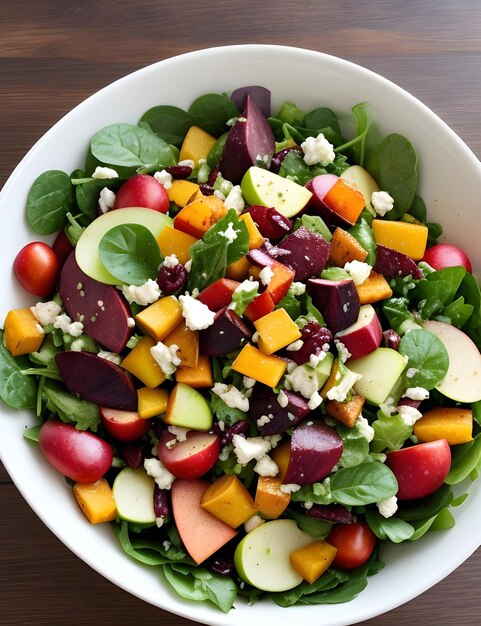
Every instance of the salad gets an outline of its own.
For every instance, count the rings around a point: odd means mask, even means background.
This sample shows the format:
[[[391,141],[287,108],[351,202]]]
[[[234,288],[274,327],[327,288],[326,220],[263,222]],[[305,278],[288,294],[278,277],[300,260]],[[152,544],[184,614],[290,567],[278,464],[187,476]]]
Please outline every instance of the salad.
[[[381,570],[383,544],[416,541],[429,532],[449,529],[456,522],[451,511],[468,497],[453,488],[468,478],[475,480],[481,467],[481,292],[466,254],[454,245],[436,242],[442,227],[427,221],[427,208],[417,193],[417,155],[411,140],[394,132],[380,139],[366,102],[353,106],[354,138],[345,138],[334,111],[321,106],[308,113],[287,101],[272,115],[269,90],[257,86],[198,97],[186,111],[164,104],[146,111],[137,125],[118,123],[99,130],[91,139],[83,168],[70,173],[50,169],[33,182],[27,201],[26,216],[36,234],[57,236],[52,246],[35,240],[18,252],[13,269],[22,287],[41,299],[31,308],[13,309],[6,316],[0,344],[1,400],[13,408],[34,410],[39,423],[24,433],[72,486],[72,495],[90,523],[110,523],[126,555],[157,569],[181,597],[211,602],[227,613],[240,595],[252,602],[263,596],[282,606],[350,601],[366,587],[367,577]]]

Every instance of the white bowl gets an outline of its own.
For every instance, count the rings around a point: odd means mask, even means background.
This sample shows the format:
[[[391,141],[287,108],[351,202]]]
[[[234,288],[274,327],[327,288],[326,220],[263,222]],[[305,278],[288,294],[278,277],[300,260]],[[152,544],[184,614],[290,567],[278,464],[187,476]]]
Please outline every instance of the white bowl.
[[[481,276],[481,250],[475,225],[480,219],[481,165],[473,154],[451,129],[414,97],[382,77],[349,62],[316,52],[279,46],[246,45],[209,49],[172,58],[138,71],[110,85],[82,103],[56,124],[30,151],[11,175],[0,196],[0,215],[4,215],[0,238],[1,263],[4,269],[0,277],[0,318],[2,322],[8,309],[33,303],[15,283],[9,269],[20,246],[39,237],[30,231],[25,219],[25,201],[32,181],[45,169],[61,169],[68,172],[81,165],[92,133],[104,126],[118,122],[136,122],[144,111],[157,104],[171,104],[186,108],[197,96],[209,92],[229,92],[242,85],[259,84],[272,89],[274,110],[285,99],[293,100],[306,110],[322,105],[347,114],[355,103],[368,100],[377,123],[383,132],[401,132],[413,141],[419,154],[421,178],[420,192],[427,204],[430,220],[443,223],[446,240],[463,247],[473,262],[474,272]],[[86,521],[63,478],[44,461],[38,449],[24,440],[22,434],[25,427],[35,422],[31,415],[10,410],[2,406],[0,417],[0,455],[7,470],[24,497],[43,522],[77,555],[101,574],[120,587],[154,605],[202,623],[220,626],[271,623],[283,626],[297,621],[306,626],[343,626],[364,620],[390,610],[420,594],[454,570],[481,544],[479,513],[481,509],[481,490],[477,484],[467,486],[471,497],[455,511],[457,525],[447,532],[435,533],[411,544],[395,546],[383,552],[386,568],[368,581],[368,587],[351,603],[338,605],[293,607],[287,611],[267,600],[250,607],[239,601],[236,609],[225,615],[207,605],[183,601],[167,588],[156,571],[131,560],[121,551],[109,527],[92,526]]]

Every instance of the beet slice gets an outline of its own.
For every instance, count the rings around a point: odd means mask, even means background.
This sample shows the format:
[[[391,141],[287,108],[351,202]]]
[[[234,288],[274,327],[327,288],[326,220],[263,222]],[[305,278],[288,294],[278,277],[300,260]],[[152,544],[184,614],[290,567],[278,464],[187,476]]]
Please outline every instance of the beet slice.
[[[324,268],[329,258],[330,244],[320,235],[308,230],[304,225],[296,230],[285,238],[281,243],[277,244],[277,248],[290,251],[290,254],[285,257],[284,264],[295,272],[295,281],[303,281],[309,278],[319,275]]]
[[[286,351],[286,355],[298,365],[308,362],[311,355],[318,356],[324,347],[328,346],[333,339],[331,331],[327,328],[322,326],[316,321],[310,321],[300,330],[303,343],[299,350]]]
[[[242,340],[248,339],[252,336],[252,332],[237,313],[233,310],[225,307],[218,312],[214,319],[214,323],[206,329],[199,331],[199,353],[205,356],[225,356],[239,348]]]
[[[356,522],[356,516],[343,506],[338,504],[329,504],[327,505],[313,504],[313,506],[305,511],[306,516],[334,523],[351,524]]]
[[[75,351],[69,351],[56,354],[55,360],[66,387],[70,393],[77,395],[81,398],[109,408],[130,411],[136,411],[138,406],[136,389],[129,375],[117,365],[92,353]]]
[[[121,352],[132,334],[132,330],[129,326],[130,310],[125,300],[115,287],[104,284],[89,277],[79,268],[73,251],[65,262],[62,269],[60,279],[60,295],[65,309],[72,320],[83,322],[84,332],[108,350],[117,353]]]
[[[356,322],[358,318],[360,306],[359,297],[353,281],[349,280],[332,281],[323,279],[309,279],[307,282],[306,292],[311,296],[313,303],[319,310],[323,316],[330,331],[334,334],[350,326]]]
[[[288,401],[285,407],[281,406],[278,401],[278,396],[268,387],[257,383],[254,388],[253,393],[250,399],[249,414],[250,418],[255,422],[264,416],[268,417],[269,421],[258,426],[259,433],[263,436],[269,436],[282,433],[298,424],[310,411],[307,400],[299,394],[289,391],[284,392],[287,397]]]
[[[421,279],[425,276],[413,259],[406,255],[393,249],[378,244],[376,251],[376,263],[373,269],[387,278],[392,278],[403,277],[411,274],[414,279]]]
[[[246,108],[244,114],[240,116],[229,131],[219,163],[219,170],[223,177],[235,184],[239,184],[246,171],[252,166],[257,164],[259,157],[264,160],[265,167],[269,168],[272,157],[275,151],[275,139],[272,129],[261,111],[248,93],[246,99]]]
[[[231,95],[231,99],[239,111],[244,111],[246,106],[247,94],[254,101],[266,119],[271,116],[271,91],[265,87],[256,85],[254,86],[249,86],[237,88]]]
[[[260,205],[251,205],[248,210],[257,226],[262,236],[270,240],[279,240],[290,232],[292,225],[291,220],[280,213],[274,208]]]

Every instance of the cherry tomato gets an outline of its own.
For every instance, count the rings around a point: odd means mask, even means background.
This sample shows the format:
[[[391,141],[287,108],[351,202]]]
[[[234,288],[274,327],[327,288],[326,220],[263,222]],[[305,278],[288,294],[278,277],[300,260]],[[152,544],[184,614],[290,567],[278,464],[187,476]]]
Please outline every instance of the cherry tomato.
[[[49,296],[54,290],[60,271],[60,264],[56,254],[51,247],[42,242],[31,242],[22,248],[15,258],[13,266],[14,273],[18,281],[24,289],[37,296],[42,297]]]
[[[62,267],[70,253],[74,250],[74,246],[70,242],[64,230],[61,230],[58,234],[55,240],[52,245],[53,250],[57,256]]]
[[[167,192],[163,185],[150,175],[140,174],[127,180],[118,190],[113,208],[116,209],[130,207],[147,207],[165,214],[168,210],[170,205],[169,197]]]
[[[427,249],[422,260],[426,262],[436,270],[456,266],[464,266],[468,272],[472,273],[472,266],[469,259],[463,250],[452,244],[446,243],[441,244],[437,244]]]
[[[327,541],[337,548],[337,553],[333,563],[334,567],[338,567],[341,569],[352,569],[360,566],[366,562],[372,553],[376,543],[376,537],[369,527],[365,522],[358,522],[351,524],[336,524],[327,537]]]

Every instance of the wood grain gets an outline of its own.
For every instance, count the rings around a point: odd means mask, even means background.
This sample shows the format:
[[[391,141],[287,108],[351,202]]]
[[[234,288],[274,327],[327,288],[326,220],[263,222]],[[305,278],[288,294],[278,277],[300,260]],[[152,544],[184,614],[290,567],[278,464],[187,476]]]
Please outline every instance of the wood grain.
[[[477,155],[481,157],[481,3],[477,0],[461,0],[456,3],[433,0],[318,1],[256,0],[182,0],[176,3],[142,1],[66,2],[62,0],[26,1],[0,0],[0,186],[35,141],[70,109],[97,90],[128,73],[163,58],[206,47],[238,43],[275,43],[315,49],[356,62],[389,78],[415,95],[450,125]],[[160,622],[166,626],[186,626],[194,623],[161,611],[116,588],[73,555],[50,532],[30,510],[0,464],[0,626],[39,624],[53,626],[95,624],[117,624]],[[458,570],[425,594],[388,614],[363,622],[368,626],[408,625],[427,626],[450,623],[460,626],[476,626],[480,624],[478,590],[481,579],[481,551],[477,552]]]

